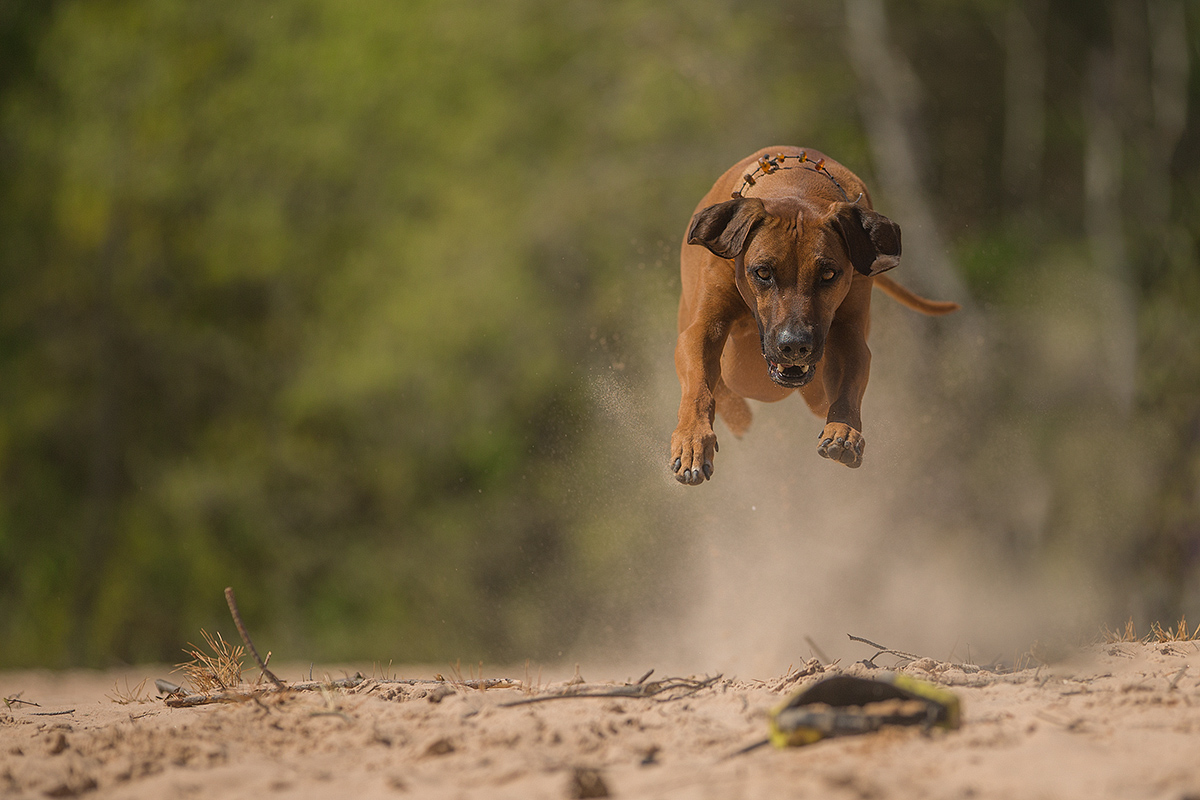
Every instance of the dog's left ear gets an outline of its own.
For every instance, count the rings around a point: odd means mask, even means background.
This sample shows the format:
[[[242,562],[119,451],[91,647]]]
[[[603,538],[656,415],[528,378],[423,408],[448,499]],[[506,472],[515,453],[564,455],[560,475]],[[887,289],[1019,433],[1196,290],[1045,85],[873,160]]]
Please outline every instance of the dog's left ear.
[[[868,276],[873,276],[898,266],[901,252],[901,228],[889,218],[856,204],[843,204],[835,216],[835,223],[846,243],[851,262],[857,271]]]

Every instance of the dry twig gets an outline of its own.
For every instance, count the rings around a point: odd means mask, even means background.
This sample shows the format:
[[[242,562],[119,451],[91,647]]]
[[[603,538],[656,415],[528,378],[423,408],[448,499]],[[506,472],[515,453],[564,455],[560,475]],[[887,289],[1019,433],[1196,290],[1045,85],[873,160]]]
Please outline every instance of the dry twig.
[[[920,660],[921,656],[889,648],[864,638],[848,634],[850,640],[866,644],[877,649],[879,651],[869,659],[867,659],[867,663],[874,665],[874,659],[883,654],[888,654],[912,661]]]
[[[278,689],[284,689],[284,684],[267,666],[265,661],[261,658],[256,649],[242,620],[236,604],[233,588],[228,586],[225,590],[225,595],[229,609],[242,640],[260,668],[262,674],[266,676]]]
[[[28,705],[37,707],[41,707],[38,703],[21,699],[22,691],[2,699],[7,709],[11,710],[14,705]]]
[[[654,698],[661,702],[674,700],[691,695],[715,684],[723,676],[719,674],[705,679],[683,678],[668,678],[653,682],[618,685],[602,690],[581,690],[568,688],[565,692],[521,699],[499,704],[502,707],[511,707],[562,699],[589,698]]]
[[[359,673],[344,678],[320,681],[312,681],[284,684],[282,688],[258,686],[184,695],[168,696],[164,702],[170,707],[190,707],[218,703],[233,703],[249,701],[259,701],[262,696],[285,693],[309,691],[326,691],[332,689],[356,689],[371,684],[378,686],[395,685],[426,685],[461,686],[474,689],[513,688],[520,685],[517,681],[505,678],[479,679],[468,679],[452,683],[444,680],[424,679],[378,679],[368,678]]]

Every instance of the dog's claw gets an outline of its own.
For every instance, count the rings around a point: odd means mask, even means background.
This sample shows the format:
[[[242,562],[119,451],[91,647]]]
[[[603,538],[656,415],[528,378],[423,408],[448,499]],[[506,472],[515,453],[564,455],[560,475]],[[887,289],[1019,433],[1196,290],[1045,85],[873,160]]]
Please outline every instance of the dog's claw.
[[[703,483],[712,477],[714,471],[713,458],[717,447],[716,438],[710,427],[706,426],[697,431],[688,429],[676,431],[672,438],[672,459],[669,465],[676,479],[681,484],[695,486]]]

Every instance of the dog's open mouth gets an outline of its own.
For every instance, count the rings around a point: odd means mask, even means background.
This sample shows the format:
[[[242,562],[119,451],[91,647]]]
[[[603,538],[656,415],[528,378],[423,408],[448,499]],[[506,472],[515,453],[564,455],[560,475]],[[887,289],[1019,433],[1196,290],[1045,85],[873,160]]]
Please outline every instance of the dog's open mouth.
[[[788,388],[797,388],[805,385],[812,380],[816,372],[815,365],[811,366],[806,364],[790,365],[785,365],[774,362],[768,360],[769,375],[772,380],[779,385]]]

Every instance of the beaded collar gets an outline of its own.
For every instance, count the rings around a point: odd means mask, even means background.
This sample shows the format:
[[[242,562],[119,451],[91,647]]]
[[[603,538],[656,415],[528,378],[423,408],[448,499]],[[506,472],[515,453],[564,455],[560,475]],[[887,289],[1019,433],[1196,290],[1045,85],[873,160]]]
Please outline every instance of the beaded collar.
[[[832,182],[847,202],[857,203],[863,197],[862,193],[852,202],[841,185],[825,166],[825,158],[815,160],[808,158],[806,150],[797,155],[778,154],[774,156],[764,156],[759,158],[756,169],[752,172],[744,175],[741,187],[732,193],[733,198],[745,197],[744,192],[757,183],[757,178],[782,170],[802,168],[806,163],[814,171],[824,175]],[[793,167],[786,164],[789,160],[797,162]]]

